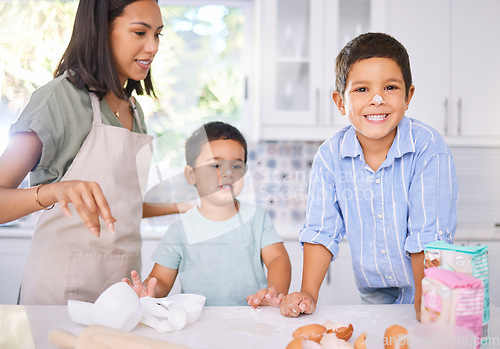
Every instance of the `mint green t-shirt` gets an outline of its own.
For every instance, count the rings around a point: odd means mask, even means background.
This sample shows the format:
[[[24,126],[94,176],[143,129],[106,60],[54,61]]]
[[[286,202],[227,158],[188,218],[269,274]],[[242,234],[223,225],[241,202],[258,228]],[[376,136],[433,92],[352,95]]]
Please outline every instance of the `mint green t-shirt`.
[[[282,242],[274,227],[270,217],[266,210],[262,207],[240,202],[240,209],[238,214],[225,221],[212,221],[202,216],[196,207],[183,214],[180,219],[172,224],[160,242],[152,257],[154,262],[168,268],[177,269],[182,293],[192,293],[201,294],[206,297],[206,305],[222,305],[226,306],[241,305],[247,305],[246,297],[267,286],[267,280],[261,254],[262,248],[275,243]]]
[[[18,119],[11,127],[9,133],[10,135],[20,132],[35,132],[38,136],[43,145],[41,158],[39,162],[30,174],[30,185],[34,186],[40,184],[60,181],[79,151],[91,128],[93,119],[93,113],[88,90],[80,90],[67,80],[65,73],[33,92],[29,102],[24,109]],[[100,101],[102,120],[104,124],[119,127],[123,127],[109,107],[104,99]],[[145,133],[144,115],[137,102],[138,115]],[[134,119],[132,131],[138,133],[142,132]]]

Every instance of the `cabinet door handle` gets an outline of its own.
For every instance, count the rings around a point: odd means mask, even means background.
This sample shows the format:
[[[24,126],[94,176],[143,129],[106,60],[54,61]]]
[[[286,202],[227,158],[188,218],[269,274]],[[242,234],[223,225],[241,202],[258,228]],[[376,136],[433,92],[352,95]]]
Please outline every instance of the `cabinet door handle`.
[[[448,98],[445,98],[444,103],[444,134],[445,136],[448,135],[448,125],[449,121],[448,118],[449,116],[448,111]]]
[[[320,125],[321,124],[320,115],[320,89],[318,88],[316,88],[315,102],[316,110],[316,125]]]
[[[462,115],[462,102],[461,98],[459,98],[457,103],[458,113],[458,117],[457,124],[458,122],[457,129],[458,135],[461,135],[461,131]]]
[[[244,81],[244,100],[248,100],[248,76],[245,76]]]
[[[328,97],[330,102],[329,104],[330,108],[329,113],[329,120],[331,124],[331,125],[335,125],[335,111],[336,107],[335,103],[333,99],[333,95],[334,89],[330,89],[330,93]]]

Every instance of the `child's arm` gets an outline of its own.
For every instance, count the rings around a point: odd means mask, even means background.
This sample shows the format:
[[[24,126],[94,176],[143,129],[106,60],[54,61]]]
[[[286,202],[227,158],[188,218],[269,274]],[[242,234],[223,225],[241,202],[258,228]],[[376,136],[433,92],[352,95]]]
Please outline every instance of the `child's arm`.
[[[425,256],[423,251],[418,253],[412,253],[411,256],[412,267],[415,285],[415,296],[414,305],[417,319],[420,321],[421,304],[422,288],[422,280],[424,276],[424,262]]]
[[[127,283],[132,287],[139,297],[144,297],[148,296],[156,298],[166,297],[170,291],[175,281],[178,271],[177,269],[170,269],[156,263],[155,264],[149,276],[148,276],[142,283],[138,274],[135,270],[131,272],[132,284],[128,278],[123,278],[122,281]]]
[[[309,314],[315,310],[320,288],[327,271],[332,258],[332,254],[324,245],[316,244],[304,243],[303,256],[304,261],[303,266],[303,271],[301,291],[289,294],[285,298],[281,303],[280,311],[282,315],[290,317],[296,317],[301,313]]]
[[[288,291],[291,279],[291,266],[288,254],[282,242],[269,245],[265,247],[261,250],[261,257],[268,270],[267,278],[268,282],[268,287],[259,291],[255,294],[247,297],[248,304],[255,308],[260,305],[279,306],[281,300]]]
[[[172,288],[176,278],[178,270],[165,267],[159,264],[155,263],[155,264],[149,276],[144,280],[143,284],[147,287],[149,282],[151,282],[156,278],[155,293],[155,297],[159,298],[167,296]]]

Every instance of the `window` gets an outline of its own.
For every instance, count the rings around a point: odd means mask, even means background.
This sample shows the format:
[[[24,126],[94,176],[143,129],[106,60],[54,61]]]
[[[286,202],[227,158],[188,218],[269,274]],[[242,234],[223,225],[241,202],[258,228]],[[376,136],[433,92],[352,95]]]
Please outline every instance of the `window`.
[[[157,137],[156,157],[170,166],[180,166],[183,159],[183,146],[185,138],[195,126],[210,120],[221,120],[230,122],[241,129],[250,117],[250,105],[246,89],[250,71],[251,41],[249,37],[252,11],[251,0],[210,1],[181,1],[159,0],[165,25],[159,51],[153,64],[152,71],[158,100],[140,96],[139,101],[146,114],[149,132]],[[52,74],[69,40],[78,2],[73,0],[59,1],[48,0],[32,1],[0,1],[0,153],[4,150],[8,140],[6,136],[10,125],[14,122],[34,90],[52,79]]]

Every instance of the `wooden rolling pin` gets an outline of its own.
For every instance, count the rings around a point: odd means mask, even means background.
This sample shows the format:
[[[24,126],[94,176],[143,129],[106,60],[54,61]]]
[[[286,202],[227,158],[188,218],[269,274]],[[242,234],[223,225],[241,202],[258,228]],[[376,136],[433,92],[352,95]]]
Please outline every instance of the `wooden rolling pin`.
[[[51,343],[60,348],[69,349],[139,349],[188,349],[188,347],[181,345],[134,334],[103,326],[95,325],[90,325],[78,337],[70,332],[63,330],[55,330],[49,333],[48,337]]]

